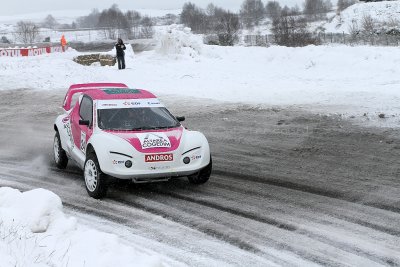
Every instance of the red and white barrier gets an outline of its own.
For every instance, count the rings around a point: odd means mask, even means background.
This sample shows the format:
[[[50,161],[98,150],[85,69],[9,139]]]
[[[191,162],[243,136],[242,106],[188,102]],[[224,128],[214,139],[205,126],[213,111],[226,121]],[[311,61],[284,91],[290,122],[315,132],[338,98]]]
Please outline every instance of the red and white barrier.
[[[65,52],[65,48],[61,46],[52,46],[54,47],[33,48],[5,48],[7,49],[0,48],[0,57],[17,57],[36,56],[51,53],[56,53]]]

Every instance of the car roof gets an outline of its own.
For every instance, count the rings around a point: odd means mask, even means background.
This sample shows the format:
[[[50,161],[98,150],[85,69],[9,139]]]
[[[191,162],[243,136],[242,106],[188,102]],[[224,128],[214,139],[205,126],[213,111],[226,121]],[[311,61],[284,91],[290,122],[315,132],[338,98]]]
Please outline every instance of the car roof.
[[[69,90],[90,89],[93,88],[127,88],[129,87],[125,84],[121,83],[86,83],[84,84],[74,84],[70,86]]]
[[[141,89],[119,88],[104,88],[100,89],[94,88],[96,89],[88,89],[84,91],[84,94],[88,96],[94,100],[103,100],[124,99],[143,99],[156,98],[156,96],[148,91]]]

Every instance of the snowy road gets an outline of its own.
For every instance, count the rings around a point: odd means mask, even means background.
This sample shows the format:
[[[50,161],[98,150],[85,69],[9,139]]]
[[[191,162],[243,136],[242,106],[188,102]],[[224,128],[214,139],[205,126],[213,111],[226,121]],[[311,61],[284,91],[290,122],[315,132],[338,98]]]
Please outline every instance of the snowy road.
[[[125,241],[166,255],[172,265],[211,266],[233,265],[238,266],[310,266],[314,265],[335,266],[400,266],[400,164],[400,139],[396,130],[373,128],[363,128],[334,116],[329,117],[312,114],[292,108],[265,108],[258,106],[222,104],[206,100],[180,99],[170,96],[160,97],[175,115],[186,115],[186,126],[203,131],[209,139],[212,151],[215,171],[209,183],[198,187],[192,186],[184,179],[148,185],[113,185],[106,199],[99,201],[87,197],[80,171],[72,166],[61,172],[52,165],[53,124],[65,91],[40,92],[21,90],[0,92],[0,186],[12,186],[20,189],[45,188],[59,195],[72,214],[88,225],[123,236]]]

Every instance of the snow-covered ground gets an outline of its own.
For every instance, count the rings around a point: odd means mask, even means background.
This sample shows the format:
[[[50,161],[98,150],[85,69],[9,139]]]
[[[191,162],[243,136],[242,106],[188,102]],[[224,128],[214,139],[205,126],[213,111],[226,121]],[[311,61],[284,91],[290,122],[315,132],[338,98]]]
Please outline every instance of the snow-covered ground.
[[[38,189],[22,193],[15,189],[4,187],[0,189],[0,266],[4,267],[19,266],[33,266],[37,267],[52,266],[91,266],[95,267],[104,266],[149,266],[158,267],[165,266],[160,257],[145,250],[125,244],[114,235],[103,233],[79,224],[75,218],[66,216],[63,211],[61,199],[52,192],[42,189]]]
[[[227,101],[274,105],[294,105],[353,116],[371,115],[375,118],[374,114],[383,113],[389,116],[398,116],[400,112],[399,106],[400,94],[399,87],[400,81],[399,77],[400,49],[396,47],[311,46],[300,48],[292,48],[273,46],[268,48],[254,47],[231,47],[203,46],[200,40],[189,34],[173,30],[173,34],[159,35],[160,45],[157,50],[141,53],[135,56],[127,54],[127,69],[119,72],[115,67],[81,66],[71,60],[80,53],[73,51],[62,54],[46,55],[33,58],[0,58],[0,69],[1,89],[34,88],[48,90],[56,88],[66,88],[75,83],[106,81],[114,81],[123,82],[132,87],[149,89],[157,94],[172,94]],[[391,121],[397,124],[399,120],[395,117]]]

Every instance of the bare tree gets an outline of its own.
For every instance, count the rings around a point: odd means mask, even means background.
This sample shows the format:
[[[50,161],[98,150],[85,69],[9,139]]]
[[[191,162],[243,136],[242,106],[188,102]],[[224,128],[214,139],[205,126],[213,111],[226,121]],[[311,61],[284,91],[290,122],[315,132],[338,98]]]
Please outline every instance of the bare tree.
[[[392,17],[388,19],[389,20],[385,22],[387,26],[387,27],[391,28],[395,28],[400,29],[400,20],[396,18]]]
[[[290,14],[293,16],[297,16],[302,14],[302,13],[298,5],[297,4],[290,9]]]
[[[225,46],[232,46],[237,42],[238,38],[238,33],[240,29],[240,25],[239,16],[236,14],[232,13],[228,11],[224,11],[218,18],[218,23],[217,28],[218,34],[219,44]]]
[[[362,18],[361,27],[363,34],[367,35],[371,35],[375,33],[376,31],[376,23],[374,19],[371,15],[364,15]]]
[[[154,34],[154,30],[153,26],[154,24],[151,18],[147,16],[146,16],[142,18],[141,23],[142,28],[141,31],[143,37],[146,38],[152,38]]]
[[[307,22],[303,18],[299,18],[294,16],[286,16],[282,15],[282,16],[274,20],[273,23],[272,31],[274,35],[275,41],[278,45],[289,46],[291,47],[304,46],[312,44],[317,44],[319,43],[318,39],[314,38],[308,28]]]
[[[181,14],[181,23],[191,28],[194,32],[212,35],[205,36],[214,44],[229,46],[234,45],[238,39],[238,34],[241,26],[240,22],[239,15],[228,11],[213,4],[208,5],[205,10],[199,8],[190,2],[184,4],[182,13]]]
[[[304,14],[310,19],[308,20],[313,20],[320,19],[325,16],[327,12],[329,12],[332,7],[332,3],[328,0],[306,0],[304,4]]]
[[[281,15],[282,16],[290,16],[290,12],[291,14],[290,9],[287,5],[286,5],[282,8]]]
[[[57,20],[50,14],[44,19],[44,21],[42,23],[42,27],[46,28],[55,29],[58,24]]]
[[[106,38],[111,39],[115,39],[118,37],[128,37],[132,34],[127,17],[119,10],[118,6],[114,4],[109,9],[103,10],[100,14],[98,21],[98,26],[105,28],[104,32]]]
[[[279,17],[280,17],[282,9],[279,3],[280,2],[274,1],[268,1],[266,5],[266,16],[271,19],[275,19]]]
[[[191,28],[193,32],[199,33],[203,33],[207,31],[208,25],[207,14],[201,9],[194,4],[190,2],[188,2],[183,5],[181,16],[181,23],[185,25],[186,26]]]
[[[23,21],[19,21],[16,27],[15,38],[19,41],[25,44],[29,44],[33,43],[38,39],[39,35],[39,27],[35,24],[33,22]]]
[[[337,5],[337,13],[340,14],[340,12],[352,5],[356,3],[356,0],[338,0]]]
[[[250,28],[257,25],[261,22],[261,20],[265,18],[266,14],[265,8],[264,5],[261,0],[244,0],[241,7],[240,14],[240,18],[245,26],[245,27]]]
[[[359,37],[360,31],[357,21],[353,21],[351,25],[349,26],[348,31],[350,35],[350,40],[351,42],[355,42],[357,41]]]
[[[127,11],[126,14],[125,14],[130,28],[133,30],[132,34],[133,34],[132,38],[139,38],[140,36],[140,28],[142,17],[140,13],[136,11]]]
[[[77,26],[81,27],[82,28],[94,28],[98,26],[99,22],[100,13],[98,9],[93,9],[91,13],[87,16],[79,17],[76,22]]]

